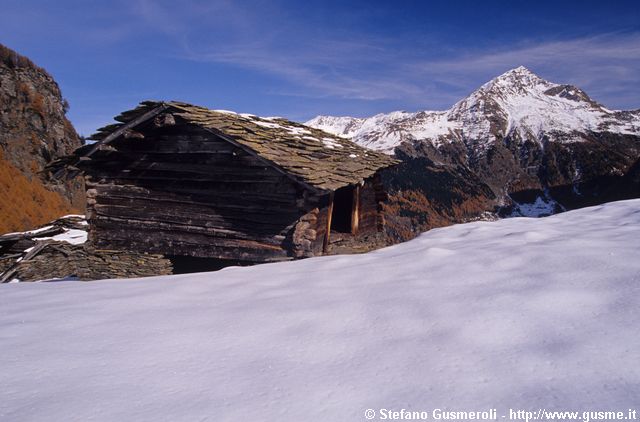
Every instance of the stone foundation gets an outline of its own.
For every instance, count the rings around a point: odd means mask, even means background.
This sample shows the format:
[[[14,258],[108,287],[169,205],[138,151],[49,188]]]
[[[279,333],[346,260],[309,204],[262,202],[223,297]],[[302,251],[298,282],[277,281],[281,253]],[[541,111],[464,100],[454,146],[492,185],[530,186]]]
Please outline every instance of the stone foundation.
[[[109,250],[99,250],[83,245],[71,245],[65,242],[47,242],[38,245],[38,251],[34,250],[31,257],[26,257],[2,274],[2,281],[9,281],[16,279],[22,281],[33,281],[60,278],[75,277],[81,280],[91,280],[115,278],[130,278],[172,274],[171,262],[161,255],[145,254],[132,252]]]

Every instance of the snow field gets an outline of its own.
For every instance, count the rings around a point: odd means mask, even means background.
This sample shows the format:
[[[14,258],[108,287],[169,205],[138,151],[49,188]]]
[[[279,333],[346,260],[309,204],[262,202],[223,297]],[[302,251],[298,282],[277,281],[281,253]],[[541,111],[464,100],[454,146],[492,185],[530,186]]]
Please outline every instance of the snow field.
[[[574,410],[607,409],[625,411],[640,404],[640,199],[573,211],[541,219],[515,218],[491,222],[478,222],[433,230],[410,242],[362,255],[326,257],[189,275],[91,282],[23,283],[0,286],[0,345],[2,349],[0,420],[15,421],[250,421],[363,421],[365,409],[453,410],[520,409]]]

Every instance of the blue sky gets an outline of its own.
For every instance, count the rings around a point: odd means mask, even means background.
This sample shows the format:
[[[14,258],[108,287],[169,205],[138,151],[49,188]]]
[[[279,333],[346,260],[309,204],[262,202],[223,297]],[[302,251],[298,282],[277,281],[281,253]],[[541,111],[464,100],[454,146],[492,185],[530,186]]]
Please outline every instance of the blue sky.
[[[72,107],[68,115],[80,133],[88,135],[120,112],[146,99],[181,100],[213,108],[221,108],[267,116],[278,115],[302,122],[318,114],[365,116],[396,110],[446,109],[485,82],[511,68],[525,65],[542,77],[555,82],[576,84],[587,91],[593,98],[611,108],[630,109],[640,108],[640,7],[636,1],[409,1],[246,1],[62,0],[52,1],[0,0],[0,42],[31,58],[55,77]]]

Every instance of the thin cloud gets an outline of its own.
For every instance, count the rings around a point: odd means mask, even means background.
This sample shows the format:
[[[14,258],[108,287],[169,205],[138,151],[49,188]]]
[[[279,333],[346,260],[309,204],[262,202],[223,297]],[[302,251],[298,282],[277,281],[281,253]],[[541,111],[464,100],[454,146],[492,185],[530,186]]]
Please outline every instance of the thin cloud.
[[[446,60],[409,57],[395,51],[390,41],[372,44],[335,40],[314,49],[303,45],[285,52],[279,46],[268,43],[227,45],[223,51],[218,48],[204,52],[191,49],[183,56],[187,59],[232,65],[261,71],[280,77],[297,86],[288,94],[320,98],[331,97],[364,100],[405,100],[409,106],[447,107],[446,101],[453,102],[488,80],[522,63],[549,80],[577,85],[597,96],[596,100],[621,107],[639,107],[629,102],[634,96],[619,96],[625,87],[640,85],[640,33],[622,33],[533,44],[509,46],[490,51],[461,51]]]
[[[116,0],[117,7],[103,6],[81,12],[33,9],[25,12],[18,1],[10,1],[0,21],[18,31],[17,22],[23,27],[51,29],[53,24],[69,39],[93,49],[105,49],[104,56],[118,49],[131,55],[136,53],[252,70],[283,82],[268,86],[255,87],[257,95],[276,95],[315,99],[320,103],[346,104],[350,102],[358,107],[364,103],[391,104],[410,110],[447,108],[488,80],[514,67],[525,65],[541,76],[555,82],[574,84],[584,89],[596,100],[612,108],[637,108],[640,88],[640,32],[622,32],[570,39],[532,42],[512,42],[469,49],[423,34],[413,42],[407,42],[407,37],[385,37],[358,29],[358,25],[326,28],[295,17],[289,8],[274,2],[219,0],[186,0],[176,7],[176,3],[163,0]],[[137,46],[145,46],[141,52]],[[82,37],[76,35],[81,29]]]
[[[463,50],[445,42],[421,41],[410,47],[393,39],[372,36],[355,31],[335,33],[317,28],[308,28],[288,14],[286,8],[271,7],[227,1],[214,2],[191,0],[179,8],[168,2],[144,0],[136,0],[129,5],[129,17],[134,24],[156,32],[170,40],[173,50],[166,54],[185,60],[212,63],[248,69],[277,77],[288,85],[280,94],[307,98],[405,102],[407,108],[446,108],[488,80],[514,67],[526,65],[541,76],[553,81],[574,84],[586,90],[597,100],[609,106],[623,108],[640,106],[629,92],[629,87],[640,87],[640,33],[614,33],[570,39],[500,45],[480,50]],[[443,50],[448,59],[441,59]]]
[[[620,92],[628,91],[628,88],[640,85],[640,33],[622,34],[618,33],[568,40],[542,43],[534,45],[514,47],[502,51],[463,55],[452,60],[419,62],[406,67],[409,74],[423,74],[434,80],[453,81],[458,84],[469,84],[477,81],[478,77],[490,78],[518,65],[526,65],[541,76],[558,83],[569,83],[583,88],[598,100],[606,104],[618,104],[622,107],[638,107],[640,104],[629,102],[630,96],[620,97]],[[469,85],[470,90],[475,88]]]

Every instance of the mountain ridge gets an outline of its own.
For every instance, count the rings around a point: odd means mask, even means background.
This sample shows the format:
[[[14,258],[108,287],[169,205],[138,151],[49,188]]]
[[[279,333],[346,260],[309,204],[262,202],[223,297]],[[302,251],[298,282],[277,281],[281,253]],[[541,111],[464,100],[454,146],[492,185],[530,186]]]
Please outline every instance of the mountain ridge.
[[[501,117],[511,124],[502,128],[504,136],[508,136],[511,130],[519,128],[517,123],[540,114],[540,109],[530,109],[546,99],[546,103],[555,106],[552,111],[565,111],[562,117],[571,116],[571,121],[563,121],[556,116],[546,115],[547,122],[533,121],[532,124],[553,123],[564,124],[563,130],[577,128],[601,131],[611,124],[619,130],[615,133],[635,135],[640,132],[640,109],[632,110],[611,110],[591,99],[585,91],[573,85],[552,83],[541,78],[522,65],[504,73],[486,83],[447,110],[440,111],[424,110],[415,112],[395,111],[388,113],[380,113],[368,118],[360,118],[345,116],[338,117],[321,115],[309,120],[304,124],[354,139],[365,146],[391,153],[394,148],[404,141],[421,140],[428,140],[437,145],[444,140],[445,135],[455,135],[460,141],[478,134],[477,123],[474,131],[463,133],[458,132],[474,124],[473,112],[492,111],[506,114]],[[518,104],[514,101],[523,97],[533,97],[534,101]],[[384,133],[386,142],[380,142],[380,137]],[[371,139],[378,130],[375,143]],[[454,124],[462,118],[462,124]],[[484,131],[489,132],[491,128],[485,127]],[[600,116],[589,115],[598,112]],[[565,112],[572,111],[573,115]]]
[[[604,198],[623,199],[640,195],[636,168],[640,154],[640,110],[611,110],[594,100],[584,90],[569,84],[557,84],[541,78],[524,66],[520,66],[492,79],[444,111],[393,112],[365,118],[318,116],[305,124],[352,139],[363,146],[399,156],[425,158],[438,165],[460,166],[470,170],[492,189],[497,199],[497,204],[515,215],[527,215],[517,210],[519,203],[535,203],[542,199],[546,203],[557,204],[556,211],[600,203]],[[611,197],[611,190],[618,192]]]

